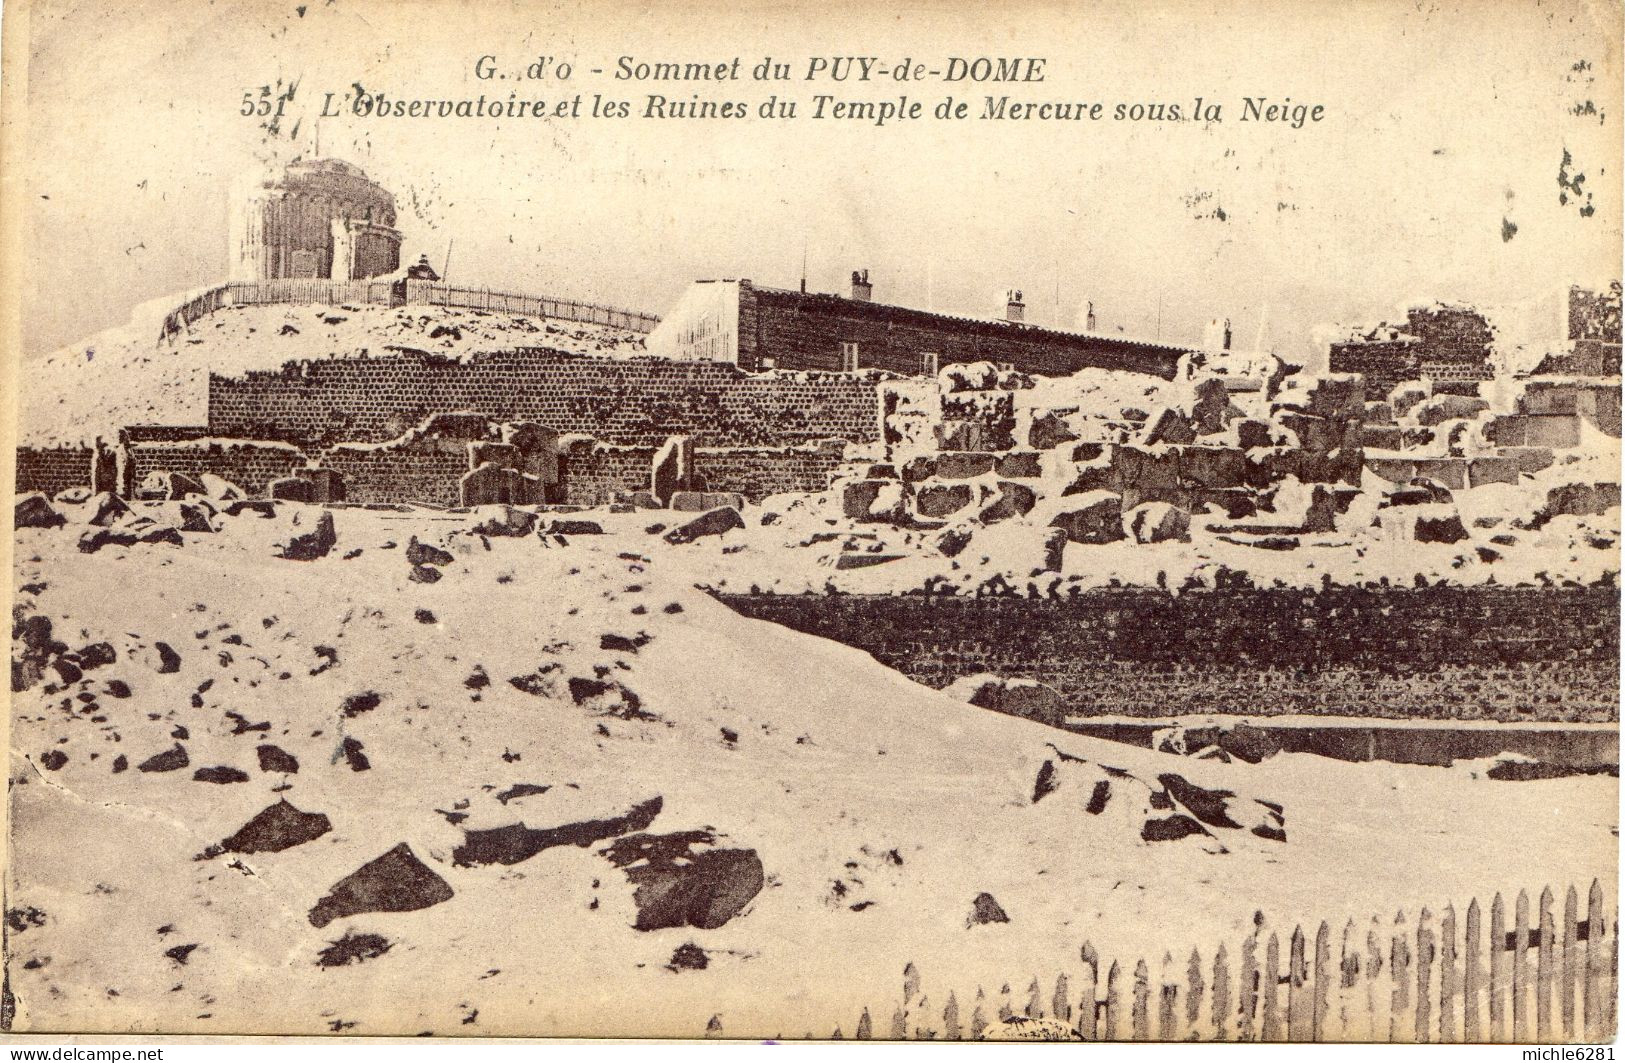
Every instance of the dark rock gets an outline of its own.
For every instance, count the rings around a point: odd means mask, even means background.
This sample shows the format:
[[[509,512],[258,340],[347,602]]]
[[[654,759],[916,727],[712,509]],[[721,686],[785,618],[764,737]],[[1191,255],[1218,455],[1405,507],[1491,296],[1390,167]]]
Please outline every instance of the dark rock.
[[[128,769],[128,758],[124,755],[119,753],[115,758],[112,764],[112,773],[116,774],[121,773]]]
[[[1147,502],[1133,509],[1126,517],[1124,522],[1127,532],[1136,542],[1144,544],[1164,542],[1188,542],[1190,521],[1186,512],[1166,502]]]
[[[1148,819],[1143,824],[1141,835],[1142,839],[1149,842],[1177,840],[1188,836],[1197,835],[1210,836],[1206,830],[1194,819],[1186,815],[1177,813],[1166,818]]]
[[[293,537],[279,555],[285,559],[301,561],[312,561],[326,556],[337,542],[332,513],[324,511],[320,516],[314,529],[310,532]]]
[[[454,559],[453,555],[447,551],[428,544],[422,543],[414,536],[410,540],[405,555],[408,562],[415,566],[431,565],[438,566],[443,566],[451,563]]]
[[[249,781],[249,774],[239,769],[228,766],[213,766],[199,769],[193,775],[194,781],[204,782],[216,784],[227,784],[245,782]]]
[[[1452,544],[1467,539],[1468,534],[1457,514],[1451,513],[1443,516],[1418,516],[1415,523],[1414,538],[1416,542]]]
[[[1282,748],[1281,742],[1269,732],[1241,720],[1231,727],[1219,730],[1215,744],[1226,753],[1247,763],[1258,763],[1279,753]]]
[[[134,533],[126,530],[109,528],[98,528],[82,534],[77,545],[80,552],[88,554],[95,553],[107,546],[133,546],[138,538]]]
[[[970,485],[963,483],[933,484],[919,487],[914,497],[914,507],[917,514],[923,517],[932,518],[946,517],[970,505],[973,499],[973,490]]]
[[[1122,540],[1125,536],[1122,524],[1121,503],[1119,496],[1106,491],[1094,491],[1079,496],[1072,509],[1053,518],[1049,526],[1064,529],[1069,542],[1091,545],[1104,544]]]
[[[341,716],[351,718],[376,709],[381,702],[381,695],[373,691],[366,691],[361,693],[347,696],[341,706]]]
[[[544,534],[551,535],[596,535],[603,534],[603,528],[598,522],[586,520],[553,520]]]
[[[835,566],[837,570],[850,570],[871,567],[902,559],[906,555],[896,554],[844,553],[837,558]]]
[[[542,784],[520,783],[512,786],[496,795],[497,800],[504,805],[514,800],[528,796],[545,794],[551,789],[550,785]]]
[[[156,773],[174,771],[190,766],[186,749],[178,743],[171,748],[149,758],[138,765],[136,770],[147,773]]]
[[[655,715],[642,709],[640,697],[633,691],[617,681],[608,681],[584,677],[571,677],[568,684],[572,699],[578,706],[582,706],[599,715],[607,715],[626,720],[655,720]]]
[[[313,926],[322,927],[339,918],[372,912],[407,912],[428,908],[450,899],[454,893],[445,880],[418,859],[407,844],[403,842],[338,882],[309,912],[309,920]]]
[[[66,753],[60,750],[50,750],[40,755],[40,763],[49,770],[54,771],[59,770],[67,764],[69,759]]]
[[[280,800],[261,811],[219,845],[218,851],[248,854],[267,852],[279,852],[319,838],[331,830],[331,822],[325,814],[300,811],[285,800]]]
[[[168,644],[162,641],[154,643],[154,648],[159,658],[159,664],[156,670],[161,674],[169,674],[179,671],[181,660],[179,654]]]
[[[936,543],[938,550],[945,556],[951,558],[958,556],[971,543],[972,535],[968,530],[958,529],[948,529],[938,536]]]
[[[1001,480],[996,484],[1000,493],[998,498],[982,509],[977,518],[984,523],[993,523],[1014,517],[1022,516],[1030,512],[1036,503],[1037,497],[1033,489],[1023,484]]]
[[[347,932],[340,940],[332,942],[318,953],[317,965],[321,967],[334,967],[363,962],[386,954],[393,945],[385,938],[379,934]]]
[[[299,763],[297,758],[273,744],[261,744],[256,749],[259,765],[261,772],[291,774],[299,772]]]
[[[232,502],[225,507],[224,513],[229,516],[238,516],[244,513],[253,513],[263,518],[273,518],[276,514],[276,507],[274,501],[259,499],[240,499]]]
[[[416,621],[422,624],[433,624],[437,623],[437,618],[433,612],[427,609],[419,608],[415,610],[414,617]]]
[[[967,922],[967,927],[995,923],[1010,923],[1009,917],[990,893],[983,892],[974,897],[972,909]]]
[[[472,531],[477,534],[492,537],[520,537],[528,535],[537,527],[538,517],[533,513],[507,506],[501,506],[496,513],[473,527]]]
[[[24,495],[17,499],[14,510],[14,528],[56,528],[65,523],[65,519],[51,504],[43,494],[35,492]]]
[[[566,845],[588,846],[594,843],[648,828],[663,807],[663,799],[657,796],[636,806],[624,815],[607,819],[576,822],[553,828],[529,828],[522,822],[498,828],[465,831],[465,843],[452,851],[455,866],[477,866],[491,864],[511,865],[525,860],[548,848]]]
[[[443,577],[439,569],[426,565],[414,565],[409,574],[408,579],[413,582],[428,584],[435,583]]]
[[[362,751],[364,747],[363,743],[354,737],[346,736],[341,742],[341,752],[351,769],[356,772],[370,770],[370,760]]]
[[[164,955],[177,963],[177,965],[183,966],[187,964],[190,954],[199,946],[196,942],[191,944],[179,945],[164,951]]]
[[[721,535],[730,530],[746,526],[738,511],[730,507],[723,507],[705,513],[666,533],[664,537],[665,541],[674,545],[686,544],[707,536]]]
[[[1028,445],[1036,450],[1047,450],[1065,443],[1076,441],[1079,437],[1058,413],[1048,412],[1033,418],[1028,434]]]
[[[97,527],[110,527],[121,522],[130,515],[131,511],[127,503],[117,495],[105,491],[91,498],[91,515],[88,523]]]
[[[1234,792],[1226,790],[1211,790],[1195,785],[1177,774],[1166,773],[1158,775],[1158,780],[1173,799],[1206,825],[1229,829],[1239,829],[1241,824],[1232,819],[1228,812],[1228,802],[1235,797]]]
[[[641,931],[686,926],[710,930],[721,926],[740,913],[762,888],[765,880],[763,865],[754,849],[694,849],[714,842],[713,836],[704,830],[662,835],[635,834],[622,837],[600,852],[624,873],[635,888],[633,901],[638,910],[634,928]]]
[[[667,968],[674,971],[685,970],[704,970],[710,965],[707,953],[700,947],[691,942],[679,946],[674,952]]]

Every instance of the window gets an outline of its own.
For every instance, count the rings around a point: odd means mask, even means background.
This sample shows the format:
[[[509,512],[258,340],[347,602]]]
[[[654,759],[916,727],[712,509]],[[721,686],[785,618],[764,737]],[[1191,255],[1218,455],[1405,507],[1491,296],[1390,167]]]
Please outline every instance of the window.
[[[841,341],[841,350],[842,370],[848,372],[856,372],[858,368],[858,343],[851,341]]]
[[[921,375],[934,378],[939,373],[939,354],[935,352],[926,352],[921,355]]]
[[[762,356],[760,360],[760,368],[770,370],[776,368],[776,356]]]

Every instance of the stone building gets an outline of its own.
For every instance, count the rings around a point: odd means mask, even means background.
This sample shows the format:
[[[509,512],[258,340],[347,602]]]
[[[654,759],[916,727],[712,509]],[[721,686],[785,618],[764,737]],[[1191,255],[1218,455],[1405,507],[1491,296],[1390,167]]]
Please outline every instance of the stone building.
[[[1086,368],[1122,369],[1172,378],[1180,358],[1195,348],[1088,332],[1068,332],[1029,325],[1023,321],[1025,306],[1019,291],[1008,292],[1003,321],[965,318],[875,302],[866,270],[853,273],[850,297],[764,287],[745,279],[698,281],[691,285],[648,338],[647,349],[656,356],[679,360],[728,362],[752,372],[771,369],[849,372],[875,368],[912,376],[934,376],[943,365],[987,361],[1035,375],[1066,376]]]
[[[1480,383],[1494,378],[1490,355],[1495,334],[1482,314],[1470,307],[1439,304],[1408,309],[1405,323],[1383,324],[1329,347],[1329,370],[1334,373],[1358,373],[1365,377],[1369,395],[1385,396],[1401,382],[1425,379],[1432,381],[1436,391],[1476,395]]]
[[[268,280],[296,278],[353,280],[394,273],[399,267],[401,235],[397,228],[394,196],[353,165],[336,159],[296,159],[283,168],[255,180],[236,197],[231,220],[231,268],[233,280]]]

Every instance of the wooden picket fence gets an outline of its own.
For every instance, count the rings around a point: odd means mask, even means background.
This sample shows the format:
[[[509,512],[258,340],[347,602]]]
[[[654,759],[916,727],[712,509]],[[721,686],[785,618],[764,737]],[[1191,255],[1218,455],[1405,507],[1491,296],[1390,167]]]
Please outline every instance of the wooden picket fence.
[[[867,1008],[848,1036],[860,1038],[978,1040],[995,1024],[1016,1015],[1059,1021],[1074,1037],[1098,1041],[1429,1042],[1605,1042],[1615,1036],[1617,988],[1617,909],[1606,908],[1601,883],[1592,882],[1582,919],[1578,891],[1569,886],[1559,910],[1550,887],[1532,904],[1527,891],[1518,893],[1510,913],[1500,893],[1489,906],[1487,938],[1480,903],[1473,899],[1461,921],[1453,905],[1437,917],[1425,907],[1413,920],[1401,910],[1390,922],[1378,917],[1362,928],[1351,918],[1338,933],[1324,921],[1311,934],[1296,926],[1286,937],[1265,925],[1262,916],[1234,951],[1222,943],[1209,964],[1195,948],[1184,958],[1104,962],[1089,943],[1082,945],[1079,970],[1058,975],[1050,992],[1034,977],[1020,1001],[1007,983],[992,997],[979,987],[964,1002],[952,991],[938,1004],[927,998],[913,963],[905,969],[902,1003],[878,1024]]]

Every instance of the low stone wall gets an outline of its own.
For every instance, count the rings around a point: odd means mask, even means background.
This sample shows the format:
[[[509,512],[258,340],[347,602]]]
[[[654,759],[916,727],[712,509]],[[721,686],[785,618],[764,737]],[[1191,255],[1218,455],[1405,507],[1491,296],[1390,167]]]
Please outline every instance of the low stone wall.
[[[1102,589],[1063,599],[905,595],[718,595],[737,612],[854,646],[921,683],[941,688],[958,678],[983,672],[1039,680],[1060,692],[1072,714],[1156,717],[1201,713],[1278,714],[1526,721],[1618,721],[1619,598],[1617,588],[1438,588],[1420,589],[1335,588],[1321,592],[1281,589],[1198,590],[1176,595],[1154,590]]]
[[[21,493],[40,491],[51,497],[71,487],[91,485],[93,451],[87,447],[36,448],[30,447],[18,447],[16,453],[16,492]]]

